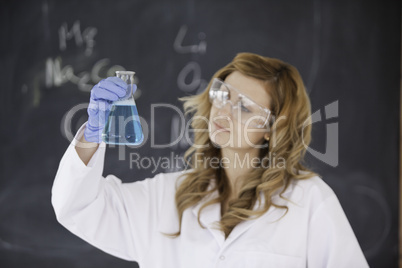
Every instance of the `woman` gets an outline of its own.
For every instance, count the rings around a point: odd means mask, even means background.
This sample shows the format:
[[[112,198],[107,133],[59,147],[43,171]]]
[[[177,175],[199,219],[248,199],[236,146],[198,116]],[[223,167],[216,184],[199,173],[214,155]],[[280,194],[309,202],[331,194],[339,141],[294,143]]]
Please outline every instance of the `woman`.
[[[141,267],[369,267],[347,219],[335,194],[325,182],[301,163],[311,138],[310,103],[300,75],[294,67],[279,60],[248,53],[241,53],[214,75],[206,91],[198,95],[183,98],[185,111],[193,115],[192,126],[195,131],[194,143],[186,153],[185,158],[190,157],[191,168],[183,172],[160,174],[151,179],[129,183],[123,183],[113,175],[102,177],[105,146],[101,141],[100,133],[104,126],[103,111],[109,109],[110,103],[124,94],[124,83],[116,78],[108,78],[94,87],[91,93],[88,123],[81,127],[75,139],[63,157],[52,190],[52,201],[58,221],[69,230],[86,241],[108,253],[127,260],[137,261]]]

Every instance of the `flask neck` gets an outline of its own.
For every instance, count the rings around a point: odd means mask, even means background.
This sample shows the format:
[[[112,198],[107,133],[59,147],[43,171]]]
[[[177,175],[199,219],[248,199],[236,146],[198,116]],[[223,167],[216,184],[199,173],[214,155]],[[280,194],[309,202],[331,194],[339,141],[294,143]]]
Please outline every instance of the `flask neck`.
[[[118,100],[125,100],[129,99],[133,97],[134,76],[135,72],[131,71],[116,71],[116,76],[123,80],[123,81],[127,83],[126,95],[123,97]]]
[[[135,72],[131,71],[116,71],[116,76],[123,80],[124,81],[128,84],[134,84],[134,76]]]

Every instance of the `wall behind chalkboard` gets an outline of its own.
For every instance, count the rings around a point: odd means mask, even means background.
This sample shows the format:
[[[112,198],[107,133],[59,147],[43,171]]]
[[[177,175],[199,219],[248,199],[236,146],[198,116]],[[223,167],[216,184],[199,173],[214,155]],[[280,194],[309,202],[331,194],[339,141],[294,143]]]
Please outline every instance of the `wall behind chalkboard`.
[[[316,0],[266,1],[262,0],[240,1],[185,0],[181,1],[3,1],[0,5],[0,52],[2,144],[1,154],[0,207],[0,267],[132,267],[136,265],[108,255],[80,240],[57,223],[50,201],[50,189],[60,160],[69,143],[69,139],[87,119],[86,108],[91,87],[101,79],[123,69],[136,71],[138,90],[136,97],[139,114],[147,124],[148,140],[138,148],[122,147],[108,148],[104,174],[114,174],[126,182],[141,180],[160,172],[168,172],[183,168],[179,158],[188,146],[180,113],[171,106],[182,108],[178,97],[202,92],[215,71],[225,65],[239,52],[252,52],[281,59],[294,65],[300,70],[309,92],[316,121],[313,126],[313,141],[307,157],[309,163],[337,193],[371,267],[396,267],[398,247],[398,134],[400,39],[400,1],[330,1]],[[137,165],[139,158],[145,166],[154,159],[168,159],[168,167],[150,163],[148,169]],[[328,149],[327,141],[336,141],[337,146]]]

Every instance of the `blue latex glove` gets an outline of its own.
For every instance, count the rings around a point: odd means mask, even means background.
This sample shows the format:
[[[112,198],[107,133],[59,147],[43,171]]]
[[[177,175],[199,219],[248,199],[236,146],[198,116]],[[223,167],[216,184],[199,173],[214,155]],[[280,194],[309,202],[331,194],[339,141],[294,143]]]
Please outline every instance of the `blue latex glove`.
[[[117,77],[109,77],[106,79],[102,80],[92,88],[90,98],[90,102],[87,110],[88,114],[88,121],[84,133],[85,140],[89,142],[101,143],[102,139],[102,132],[104,128],[110,112],[111,107],[113,102],[118,100],[122,98],[126,95],[127,83],[121,79]],[[136,86],[134,83],[133,90],[133,94],[136,90]]]

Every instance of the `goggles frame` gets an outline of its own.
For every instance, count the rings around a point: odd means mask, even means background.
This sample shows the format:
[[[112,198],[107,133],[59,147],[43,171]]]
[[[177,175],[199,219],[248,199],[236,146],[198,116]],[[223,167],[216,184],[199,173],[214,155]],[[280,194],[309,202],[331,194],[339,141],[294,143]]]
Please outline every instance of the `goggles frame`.
[[[257,125],[254,127],[260,128],[264,128],[272,120],[274,116],[271,111],[271,110],[257,103],[251,98],[237,89],[219,78],[214,78],[211,85],[209,89],[209,99],[210,103],[220,109],[224,106],[228,103],[230,103],[232,108],[231,113],[233,117],[233,110],[234,106],[239,106],[240,100],[246,99],[250,104],[250,102],[261,110],[264,113],[258,114],[255,112],[249,111],[257,116],[261,116],[265,117],[264,122]],[[231,90],[237,93],[238,99],[237,103],[235,104],[230,100],[231,96],[230,92]],[[219,101],[223,103],[222,107],[218,107],[213,101]],[[222,85],[226,87],[229,90],[226,92],[221,89]],[[220,83],[219,87],[213,86]],[[241,120],[239,121],[244,124]]]

